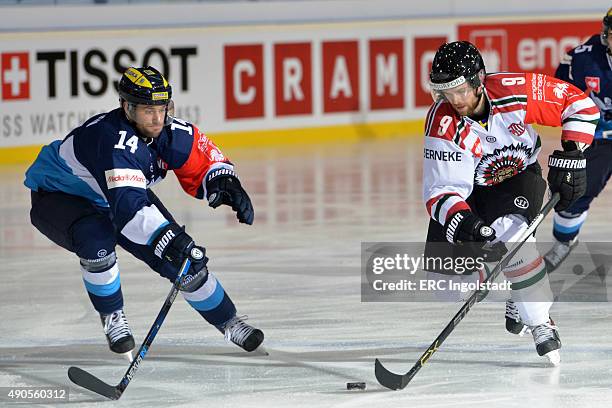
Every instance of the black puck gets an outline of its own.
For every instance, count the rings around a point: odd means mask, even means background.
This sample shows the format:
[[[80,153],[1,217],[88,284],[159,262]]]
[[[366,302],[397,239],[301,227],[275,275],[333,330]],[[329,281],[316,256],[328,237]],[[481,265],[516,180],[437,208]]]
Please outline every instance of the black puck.
[[[364,382],[349,382],[346,384],[347,390],[365,390],[366,386],[366,383]]]

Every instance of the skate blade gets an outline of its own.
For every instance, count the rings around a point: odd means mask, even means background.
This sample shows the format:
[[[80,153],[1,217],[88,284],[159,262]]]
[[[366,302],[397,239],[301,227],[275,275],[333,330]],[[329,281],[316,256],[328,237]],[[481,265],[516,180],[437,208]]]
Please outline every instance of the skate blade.
[[[261,345],[259,347],[251,352],[251,355],[260,356],[269,356],[269,352],[266,349],[266,348]]]
[[[130,351],[123,353],[119,353],[121,356],[129,362],[131,363],[133,360],[133,358],[132,351]]]
[[[531,334],[531,329],[526,325],[524,325],[520,332],[519,331],[518,336],[522,337],[526,335],[527,334]]]
[[[553,350],[544,355],[553,366],[559,366],[561,361],[560,356],[559,350]]]

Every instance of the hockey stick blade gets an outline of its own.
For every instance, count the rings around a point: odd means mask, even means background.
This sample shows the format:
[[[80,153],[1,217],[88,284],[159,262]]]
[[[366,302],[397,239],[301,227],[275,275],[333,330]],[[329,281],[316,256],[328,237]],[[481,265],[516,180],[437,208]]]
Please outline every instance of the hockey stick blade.
[[[476,303],[479,292],[477,291],[471,295],[469,299],[463,305],[430,346],[408,372],[402,375],[397,374],[390,371],[383,366],[379,359],[375,359],[375,376],[380,384],[392,390],[399,390],[404,389],[427,361],[438,349]],[[560,198],[559,193],[554,193],[550,199],[543,207],[514,245],[492,271],[490,275],[484,281],[484,283],[493,281],[497,276],[508,264],[511,260],[521,248],[528,238],[533,234],[544,218],[558,202]]]
[[[375,359],[375,375],[379,383],[384,386],[390,389],[395,390],[403,389],[407,384],[409,380],[405,380],[403,375],[399,375],[392,372],[385,368],[382,364],[379,359]]]
[[[102,381],[88,372],[73,366],[68,369],[68,378],[74,383],[82,387],[113,400],[119,400],[121,393],[116,386],[112,386]]]

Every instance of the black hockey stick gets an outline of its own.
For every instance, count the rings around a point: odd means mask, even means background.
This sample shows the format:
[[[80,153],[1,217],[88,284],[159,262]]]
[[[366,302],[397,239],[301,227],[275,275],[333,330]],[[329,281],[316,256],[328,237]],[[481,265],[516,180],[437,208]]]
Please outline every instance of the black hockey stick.
[[[119,384],[115,386],[109,385],[93,375],[77,367],[72,366],[68,370],[68,376],[73,383],[113,400],[118,400],[126,389],[147,353],[155,337],[167,315],[179,291],[179,287],[185,274],[189,269],[191,262],[188,256],[183,263],[176,279],[162,307],[138,352],[137,356],[131,363],[128,369]]]
[[[412,379],[433,354],[434,354],[467,314],[476,302],[481,291],[475,291],[429,347],[409,371],[403,375],[396,374],[390,371],[383,366],[379,359],[375,359],[375,375],[380,384],[392,390],[397,390],[405,388]],[[533,234],[545,217],[558,202],[560,198],[559,193],[554,193],[551,198],[544,206],[539,213],[533,220],[512,248],[497,265],[483,283],[492,282],[507,265],[524,244],[529,237]]]

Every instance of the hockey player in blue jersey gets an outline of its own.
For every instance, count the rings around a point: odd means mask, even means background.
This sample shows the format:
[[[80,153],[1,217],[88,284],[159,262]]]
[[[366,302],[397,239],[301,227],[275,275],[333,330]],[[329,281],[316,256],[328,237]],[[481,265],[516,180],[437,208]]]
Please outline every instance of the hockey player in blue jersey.
[[[57,140],[44,147],[26,174],[25,185],[31,190],[32,206],[30,213],[32,224],[49,239],[77,256],[86,290],[95,309],[100,315],[105,335],[112,351],[130,356],[135,343],[124,312],[119,270],[115,248],[117,244],[145,263],[162,276],[173,282],[184,259],[191,256],[192,265],[180,287],[185,299],[207,321],[225,334],[226,339],[248,351],[254,351],[263,341],[263,332],[244,322],[244,318],[237,317],[234,304],[214,275],[208,271],[206,253],[178,223],[150,188],[165,177],[168,170],[173,170],[183,189],[195,198],[206,198],[213,209],[223,204],[231,206],[241,223],[253,224],[254,214],[250,199],[236,176],[232,164],[211,141],[195,125],[173,117],[172,89],[161,73],[152,67],[132,68],[125,70],[118,85],[120,108],[94,116],[72,131],[62,140]]]
[[[587,217],[588,210],[592,202],[604,188],[612,172],[612,7],[603,19],[602,30],[600,34],[593,35],[587,42],[569,51],[555,73],[557,77],[575,85],[589,95],[600,110],[600,119],[597,126],[593,142],[584,152],[587,162],[587,191],[575,204],[565,210],[554,214],[553,233],[555,242],[552,248],[544,257],[548,272],[555,270],[569,254],[578,242],[578,236],[580,229]]]

